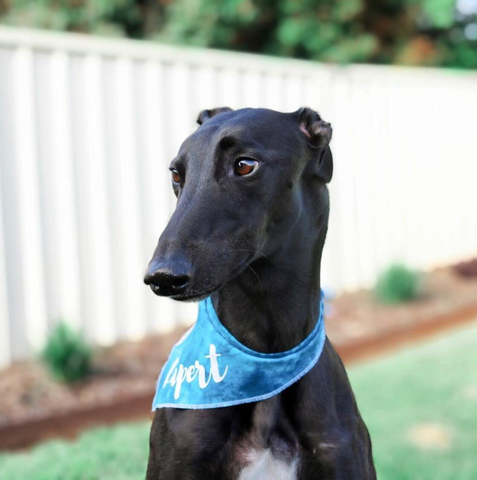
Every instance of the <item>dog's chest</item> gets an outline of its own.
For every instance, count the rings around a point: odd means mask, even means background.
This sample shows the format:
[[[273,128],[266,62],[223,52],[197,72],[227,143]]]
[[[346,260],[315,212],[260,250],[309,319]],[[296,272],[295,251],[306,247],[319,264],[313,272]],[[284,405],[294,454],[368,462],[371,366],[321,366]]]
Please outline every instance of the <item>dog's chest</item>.
[[[274,455],[273,451],[269,448],[258,450],[252,448],[244,454],[243,463],[243,467],[240,472],[237,480],[296,480],[299,460],[297,455],[290,459],[278,458]]]
[[[297,480],[300,457],[300,447],[295,433],[289,424],[280,408],[280,402],[275,398],[256,405],[250,430],[237,444],[235,450],[235,461],[238,466],[236,478],[240,480]]]

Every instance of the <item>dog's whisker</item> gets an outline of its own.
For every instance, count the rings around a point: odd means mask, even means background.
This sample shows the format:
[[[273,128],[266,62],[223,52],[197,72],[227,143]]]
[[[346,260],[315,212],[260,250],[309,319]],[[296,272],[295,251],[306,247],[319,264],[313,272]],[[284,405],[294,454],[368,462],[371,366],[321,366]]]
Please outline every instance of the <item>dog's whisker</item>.
[[[260,290],[263,291],[263,285],[258,275],[255,271],[251,266],[250,264],[247,264],[247,267],[253,272],[257,279],[260,285]]]
[[[271,261],[271,260],[268,256],[261,252],[257,250],[241,249],[232,249],[228,251],[237,252],[251,252],[257,254],[258,254]]]

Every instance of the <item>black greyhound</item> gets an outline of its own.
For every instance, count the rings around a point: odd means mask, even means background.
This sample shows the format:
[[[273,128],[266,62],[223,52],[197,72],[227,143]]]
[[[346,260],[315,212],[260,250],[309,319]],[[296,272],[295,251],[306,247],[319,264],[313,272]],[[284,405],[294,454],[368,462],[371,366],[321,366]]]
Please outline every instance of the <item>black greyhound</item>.
[[[177,207],[159,241],[144,279],[155,294],[183,301],[195,301],[210,296],[220,321],[241,342],[250,348],[265,353],[280,352],[293,348],[312,332],[320,309],[320,265],[329,216],[329,196],[326,184],[332,179],[333,163],[330,147],[332,128],[308,107],[293,113],[281,113],[265,109],[220,109],[202,111],[198,119],[199,127],[182,145],[170,168]],[[209,410],[160,409],[156,411],[150,438],[150,453],[147,474],[147,480],[209,480],[376,479],[370,437],[359,412],[342,362],[327,339],[319,362],[300,380],[276,396],[260,402]]]

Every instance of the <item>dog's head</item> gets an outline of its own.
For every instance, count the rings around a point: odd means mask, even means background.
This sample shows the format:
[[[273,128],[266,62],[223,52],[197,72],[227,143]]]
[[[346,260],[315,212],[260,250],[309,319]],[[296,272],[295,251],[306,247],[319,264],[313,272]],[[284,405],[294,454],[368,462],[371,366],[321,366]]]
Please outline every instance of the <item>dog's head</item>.
[[[330,125],[311,109],[303,108],[293,113],[282,113],[265,109],[243,109],[235,111],[228,108],[201,111],[198,120],[200,127],[184,141],[177,156],[170,165],[172,187],[177,198],[176,209],[160,238],[145,275],[145,281],[156,294],[180,300],[197,300],[210,294],[241,273],[251,263],[267,257],[270,261],[297,235],[310,235],[328,218],[328,200],[326,184],[331,180],[333,165],[329,144],[332,132]]]

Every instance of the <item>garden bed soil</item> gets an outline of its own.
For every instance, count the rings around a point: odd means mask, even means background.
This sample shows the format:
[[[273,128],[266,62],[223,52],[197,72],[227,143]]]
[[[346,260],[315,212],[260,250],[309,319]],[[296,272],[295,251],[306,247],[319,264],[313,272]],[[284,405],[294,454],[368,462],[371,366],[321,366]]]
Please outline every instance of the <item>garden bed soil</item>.
[[[86,379],[70,386],[55,381],[42,364],[34,360],[19,362],[0,372],[0,449],[24,447],[43,439],[57,436],[72,437],[85,428],[93,425],[104,424],[125,420],[148,417],[158,373],[172,346],[186,329],[182,328],[166,335],[154,335],[138,342],[121,342],[109,348],[98,350],[94,361],[94,372]],[[426,337],[438,331],[451,328],[461,323],[477,319],[477,278],[461,278],[451,269],[441,269],[425,276],[424,295],[419,299],[406,304],[394,306],[379,305],[374,300],[372,292],[366,291],[345,294],[329,301],[329,314],[326,321],[328,335],[346,364]]]
[[[326,322],[328,336],[346,363],[364,359],[379,353],[383,353],[426,338],[430,335],[473,321],[477,321],[477,276],[461,276],[453,267],[439,269],[423,276],[422,295],[417,299],[400,305],[388,305],[380,304],[375,299],[373,291],[367,290],[343,294],[331,302]]]
[[[98,349],[95,354],[92,374],[80,382],[67,384],[56,381],[41,362],[33,360],[18,362],[0,372],[0,448],[15,448],[27,446],[41,439],[58,436],[71,437],[88,426],[114,423],[118,421],[147,417],[150,413],[155,385],[160,367],[165,361],[172,346],[186,328],[182,327],[166,335],[152,335],[139,342],[119,342],[111,347]]]

